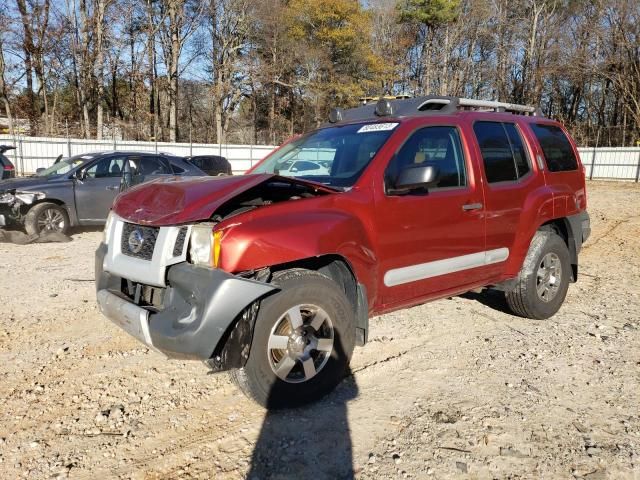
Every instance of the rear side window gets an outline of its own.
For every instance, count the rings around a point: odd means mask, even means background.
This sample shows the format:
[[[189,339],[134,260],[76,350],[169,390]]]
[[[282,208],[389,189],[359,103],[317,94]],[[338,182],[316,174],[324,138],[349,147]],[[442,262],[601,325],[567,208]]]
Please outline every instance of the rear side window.
[[[126,160],[124,157],[119,157],[115,156],[113,157],[107,157],[100,160],[86,170],[86,176],[89,178],[96,178],[119,177],[122,175],[122,171]]]
[[[530,171],[530,166],[522,138],[515,125],[510,123],[494,122],[476,122],[473,127],[481,150],[486,176],[489,183],[494,183],[510,181],[515,181],[524,176]]]
[[[202,169],[208,170],[214,168],[213,161],[210,157],[204,157],[197,159],[198,164],[195,166],[197,166]]]
[[[171,166],[174,174],[181,174],[185,172],[185,169],[178,165],[177,162],[170,161]]]
[[[502,123],[509,139],[512,152],[517,172],[518,179],[527,174],[530,170],[526,152],[522,139],[517,129],[514,124],[506,123]]]
[[[531,124],[531,127],[543,151],[546,161],[548,170],[552,172],[568,171],[577,170],[578,166],[577,161],[572,146],[563,131],[558,127],[554,125],[538,124]]]
[[[202,158],[198,157],[193,157],[188,160],[192,163],[192,164],[201,169],[202,169],[206,168],[204,167]]]
[[[152,156],[142,156],[138,162],[137,169],[137,173],[141,175],[156,175],[169,174],[171,173],[163,160],[158,157]]]

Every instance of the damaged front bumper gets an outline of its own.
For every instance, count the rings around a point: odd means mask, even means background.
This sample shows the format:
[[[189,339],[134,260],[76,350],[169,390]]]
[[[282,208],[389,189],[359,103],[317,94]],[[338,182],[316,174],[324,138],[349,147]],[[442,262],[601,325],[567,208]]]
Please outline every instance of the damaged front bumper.
[[[13,190],[0,191],[0,228],[9,225],[21,224],[23,220],[23,207],[30,205],[39,200],[45,198],[46,194],[39,192],[25,192]]]
[[[200,360],[208,360],[222,341],[234,320],[254,302],[277,288],[265,283],[243,278],[219,270],[197,267],[184,261],[167,267],[167,286],[163,288],[153,287],[155,294],[161,294],[161,303],[152,305],[144,301],[145,295],[140,293],[141,286],[137,283],[134,298],[127,294],[127,285],[132,284],[124,278],[104,270],[104,261],[108,250],[106,244],[102,243],[96,252],[95,266],[97,298],[100,309],[103,314],[138,340],[172,358]]]

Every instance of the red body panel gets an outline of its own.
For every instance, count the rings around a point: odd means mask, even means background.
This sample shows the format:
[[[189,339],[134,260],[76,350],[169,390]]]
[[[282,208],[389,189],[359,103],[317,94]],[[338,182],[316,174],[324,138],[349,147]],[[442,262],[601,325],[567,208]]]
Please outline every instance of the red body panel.
[[[221,268],[230,272],[249,270],[325,255],[338,255],[346,259],[361,284],[366,287],[372,305],[376,304],[377,292],[378,260],[374,252],[371,227],[363,220],[368,219],[371,208],[370,192],[354,190],[348,195],[340,193],[308,199],[282,203],[231,218],[219,224],[217,228],[225,231],[221,256]]]
[[[182,178],[174,177],[152,181],[134,188],[116,198],[113,208],[118,215],[134,223],[164,226],[199,221],[210,218],[217,208],[239,194],[276,176],[271,174],[258,174],[239,176]],[[332,190],[313,184],[314,188],[330,192]],[[301,180],[292,180],[296,183],[310,184]]]
[[[532,121],[559,124],[545,119],[498,113],[464,112],[452,115],[434,115],[392,120],[401,123],[373,159],[353,188],[347,191],[273,204],[231,217],[216,226],[216,230],[223,230],[220,268],[232,273],[256,269],[324,255],[338,255],[346,260],[360,283],[366,287],[370,314],[382,313],[501,281],[517,275],[536,229],[548,221],[577,213],[587,207],[582,165],[579,172],[554,173],[539,169],[536,157],[543,154],[527,123]],[[264,173],[235,177],[158,181],[143,185],[119,196],[114,206],[115,213],[128,220],[141,224],[168,225],[208,220],[219,206],[241,193],[273,177]],[[468,187],[438,190],[425,195],[390,196],[385,194],[383,181],[385,168],[409,134],[419,127],[429,125],[449,125],[457,128],[461,136],[468,175]],[[516,122],[527,145],[532,171],[516,183],[487,185],[481,155],[473,130],[473,122],[478,119]],[[509,249],[506,261],[387,287],[384,280],[386,272],[497,249]],[[468,211],[461,207],[470,204],[481,204],[481,208]]]
[[[483,210],[463,211],[462,205],[482,202],[483,195],[481,182],[475,182],[479,167],[466,147],[469,133],[457,116],[444,117],[424,117],[404,122],[393,137],[401,141],[390,142],[377,160],[369,180],[374,192],[374,229],[381,274],[378,279],[378,286],[383,298],[383,305],[378,306],[386,311],[422,301],[461,285],[472,284],[487,278],[484,269],[480,268],[449,274],[389,287],[384,284],[384,272],[401,268],[484,251],[485,219]],[[434,191],[426,195],[390,196],[385,194],[382,178],[388,162],[384,160],[392,157],[401,146],[403,140],[418,128],[443,124],[457,127],[462,137],[469,180],[467,188]]]

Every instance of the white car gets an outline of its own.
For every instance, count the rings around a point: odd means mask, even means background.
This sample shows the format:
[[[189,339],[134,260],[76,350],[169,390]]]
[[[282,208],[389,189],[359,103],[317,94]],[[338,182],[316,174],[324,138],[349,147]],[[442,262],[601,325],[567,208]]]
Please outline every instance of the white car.
[[[327,167],[318,162],[303,160],[296,160],[285,169],[279,170],[279,175],[286,176],[316,176],[329,175],[330,173]]]

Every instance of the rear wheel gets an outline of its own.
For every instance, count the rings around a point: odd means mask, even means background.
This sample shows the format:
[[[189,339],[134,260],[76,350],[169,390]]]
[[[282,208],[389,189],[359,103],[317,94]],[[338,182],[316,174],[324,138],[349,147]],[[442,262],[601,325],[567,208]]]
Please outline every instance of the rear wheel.
[[[29,235],[56,232],[66,234],[69,229],[69,219],[67,213],[64,208],[56,204],[48,202],[44,202],[35,205],[30,209],[25,217],[25,230]]]
[[[566,244],[562,238],[554,232],[546,231],[537,231],[532,241],[518,278],[516,287],[511,291],[506,293],[506,300],[511,310],[516,314],[523,317],[535,319],[547,319],[556,313],[563,303],[567,293],[571,272],[570,255]]]
[[[263,406],[272,409],[298,406],[314,401],[334,389],[346,375],[355,343],[355,320],[352,306],[341,289],[329,278],[315,271],[296,269],[275,274],[273,281],[282,290],[262,301],[257,317],[251,350],[246,365],[241,369],[232,372],[232,377],[245,394]]]

